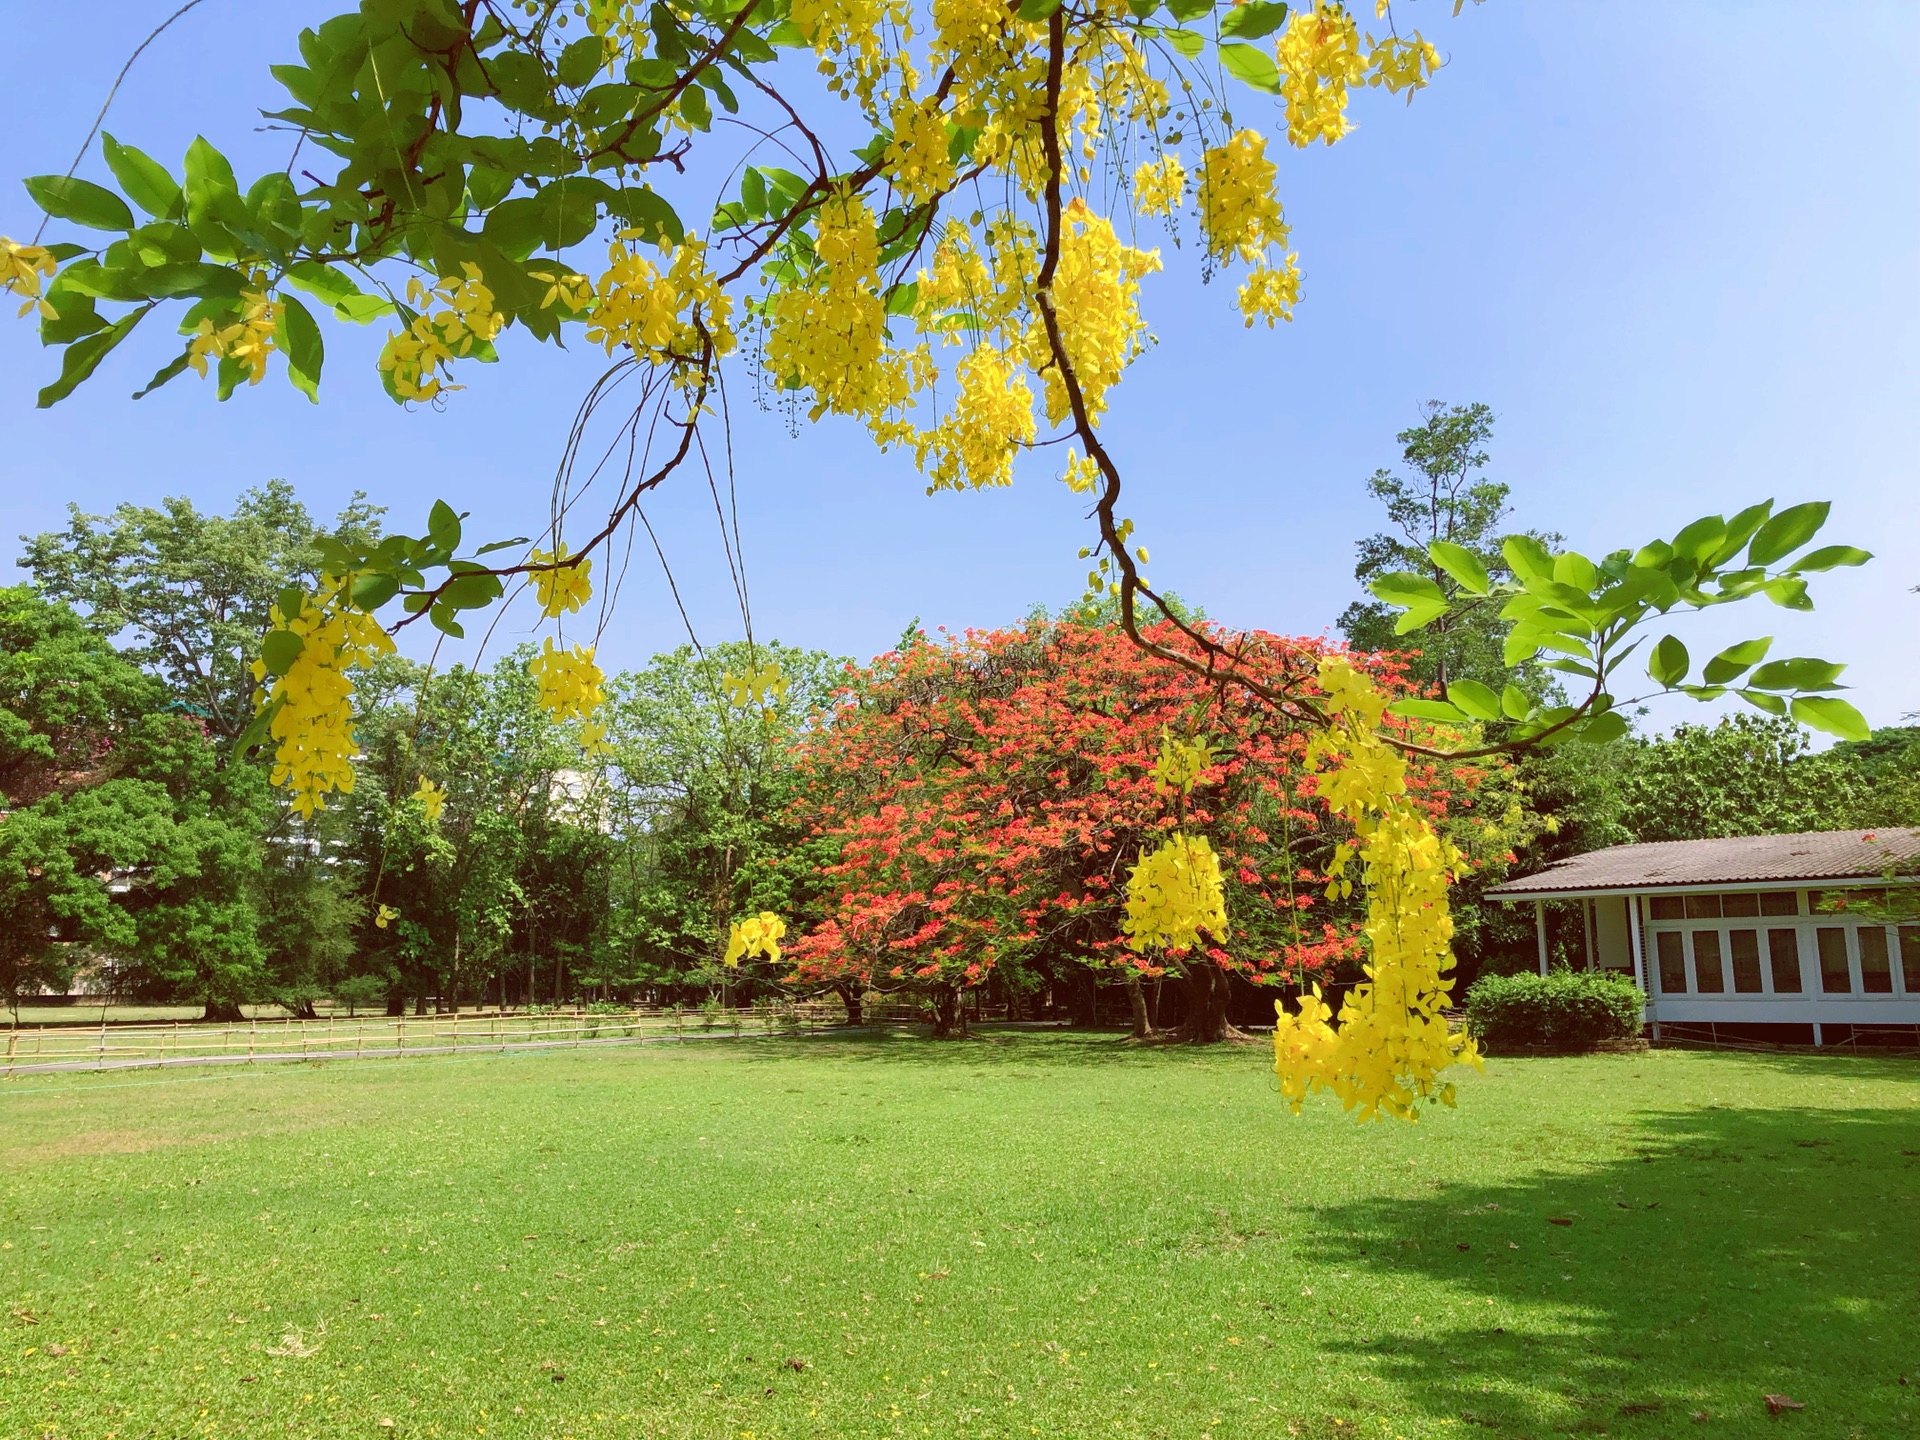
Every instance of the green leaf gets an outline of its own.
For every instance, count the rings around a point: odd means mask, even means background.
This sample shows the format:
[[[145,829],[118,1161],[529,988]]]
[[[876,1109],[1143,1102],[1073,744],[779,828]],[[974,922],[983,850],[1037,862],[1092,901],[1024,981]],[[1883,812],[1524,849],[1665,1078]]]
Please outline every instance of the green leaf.
[[[1534,658],[1542,647],[1542,634],[1536,629],[1517,626],[1508,632],[1503,647],[1503,663],[1510,667],[1518,666]]]
[[[684,240],[684,225],[671,205],[648,186],[620,189],[608,203],[608,208],[625,221],[628,227],[640,230],[646,240],[656,243],[663,238],[676,246]]]
[[[1851,741],[1864,741],[1870,738],[1870,729],[1861,713],[1850,704],[1836,697],[1824,696],[1796,697],[1790,705],[1793,718],[1814,729]]]
[[[1418,604],[1429,605],[1436,603],[1444,607],[1448,599],[1431,578],[1413,572],[1399,571],[1381,575],[1372,581],[1369,588],[1376,597],[1391,605],[1406,607]]]
[[[428,613],[430,622],[436,628],[452,638],[461,639],[465,636],[464,628],[455,617],[455,611],[445,605],[435,604]]]
[[[605,65],[605,49],[603,41],[597,36],[588,35],[572,42],[561,53],[556,68],[556,74],[562,85],[574,89],[586,86]]]
[[[1512,570],[1522,580],[1552,580],[1553,559],[1542,544],[1531,536],[1515,535],[1506,538],[1502,543],[1502,552]]]
[[[302,654],[305,643],[302,636],[289,630],[272,630],[263,638],[261,649],[261,657],[268,672],[276,677],[285,675]]]
[[[348,296],[335,304],[333,313],[339,318],[357,324],[364,325],[381,316],[394,313],[395,307],[391,301],[379,296],[360,294]]]
[[[1707,560],[1710,566],[1716,568],[1733,559],[1771,515],[1773,501],[1769,499],[1740,512],[1727,522],[1725,539]]]
[[[1195,19],[1210,13],[1214,7],[1215,0],[1167,0],[1167,9],[1174,18],[1183,22]]]
[[[1163,28],[1159,35],[1178,53],[1184,58],[1190,60],[1198,57],[1204,47],[1204,38],[1198,32],[1172,28]]]
[[[503,587],[497,577],[486,572],[460,574],[452,579],[441,592],[439,603],[455,609],[476,609],[484,607],[500,596]]]
[[[1435,540],[1427,547],[1429,557],[1464,589],[1477,596],[1488,595],[1491,581],[1486,567],[1477,554],[1465,547],[1449,541]]]
[[[1742,642],[1724,649],[1709,660],[1702,672],[1703,681],[1711,685],[1725,684],[1764,659],[1772,643],[1771,636]]]
[[[155,298],[195,297],[222,300],[238,300],[246,286],[245,278],[231,267],[201,262],[160,265],[140,273],[131,280],[145,295]]]
[[[811,48],[811,44],[799,27],[790,20],[782,20],[771,29],[764,37],[770,45],[787,48]]]
[[[1228,72],[1252,88],[1271,94],[1278,94],[1280,87],[1279,71],[1274,56],[1264,49],[1246,43],[1221,43],[1218,48],[1221,63]]]
[[[443,500],[436,500],[431,508],[428,523],[429,534],[437,547],[450,553],[458,548],[462,532],[461,517]]]
[[[351,591],[351,598],[355,606],[361,610],[371,614],[389,602],[398,591],[399,583],[395,575],[384,573],[371,573],[356,576]]]
[[[184,216],[182,188],[164,167],[137,149],[119,144],[112,135],[102,132],[102,150],[109,168],[127,196],[155,219],[176,220]]]
[[[235,743],[236,752],[242,754],[256,746],[265,743],[269,737],[271,724],[285,703],[284,695],[264,706],[243,731]]]
[[[1525,719],[1532,709],[1532,702],[1528,696],[1515,685],[1510,683],[1505,686],[1500,697],[1501,709],[1506,718],[1517,721]],[[1555,662],[1560,665],[1570,662]]]
[[[1243,4],[1234,7],[1221,19],[1219,29],[1222,36],[1248,41],[1262,38],[1279,29],[1287,20],[1288,6],[1283,3],[1267,3],[1263,0],[1248,0]]]
[[[1609,710],[1592,716],[1582,725],[1576,727],[1575,739],[1582,743],[1600,745],[1617,740],[1628,734],[1630,728],[1627,720],[1616,711]]]
[[[233,169],[229,161],[203,137],[196,137],[187,150],[184,164],[185,180],[184,191],[190,215],[198,216],[223,195],[238,198],[239,192]]]
[[[333,307],[350,297],[363,294],[355,283],[342,269],[313,260],[301,260],[290,266],[285,277],[288,283]]]
[[[1810,611],[1814,609],[1805,580],[1797,577],[1779,577],[1768,582],[1760,588],[1768,598],[1781,607],[1802,611]]]
[[[1690,659],[1686,646],[1676,637],[1668,634],[1656,644],[1649,658],[1647,669],[1649,677],[1664,688],[1674,688],[1684,680],[1690,667]]]
[[[1674,554],[1679,558],[1697,559],[1717,549],[1726,537],[1726,524],[1721,516],[1707,516],[1696,520],[1682,529],[1671,544]]]
[[[1796,657],[1767,663],[1754,670],[1747,682],[1752,689],[1775,691],[1824,689],[1833,687],[1846,666],[1808,657]]]
[[[141,399],[176,378],[188,368],[192,354],[190,346],[158,370],[145,386],[133,393],[132,398],[136,400]]]
[[[60,378],[38,391],[37,408],[47,408],[63,399],[90,376],[108,353],[116,347],[150,310],[149,305],[124,316],[107,329],[94,332],[70,344],[65,351]]]
[[[1389,713],[1402,717],[1423,719],[1447,723],[1465,724],[1470,718],[1456,707],[1444,701],[1425,699],[1401,699],[1389,705]]]
[[[134,218],[131,210],[119,196],[101,186],[75,177],[53,176],[38,176],[25,179],[23,183],[35,203],[50,217],[70,221],[90,228],[111,231],[131,231],[134,227]]]
[[[1017,10],[1018,18],[1028,23],[1038,24],[1047,21],[1052,14],[1060,8],[1062,0],[1022,0]]]
[[[1741,689],[1736,692],[1748,703],[1769,714],[1776,716],[1785,716],[1788,711],[1788,700],[1782,696],[1754,690]]]
[[[1831,508],[1830,502],[1820,501],[1796,505],[1774,516],[1759,528],[1748,550],[1749,562],[1755,565],[1767,565],[1782,558],[1809,541],[1825,523]]]
[[[1844,545],[1835,545],[1821,548],[1811,552],[1794,563],[1794,570],[1801,572],[1818,572],[1840,567],[1851,567],[1863,565],[1873,558],[1870,552]]]
[[[517,547],[528,544],[530,537],[522,536],[500,541],[492,542],[480,547],[473,553],[477,556]]]
[[[1473,680],[1463,679],[1449,683],[1446,697],[1459,709],[1472,717],[1483,720],[1496,720],[1502,718],[1501,698],[1489,687]]]
[[[276,335],[280,347],[287,356],[291,381],[314,403],[318,403],[317,391],[324,359],[324,345],[321,333],[311,314],[299,300],[283,293]]]

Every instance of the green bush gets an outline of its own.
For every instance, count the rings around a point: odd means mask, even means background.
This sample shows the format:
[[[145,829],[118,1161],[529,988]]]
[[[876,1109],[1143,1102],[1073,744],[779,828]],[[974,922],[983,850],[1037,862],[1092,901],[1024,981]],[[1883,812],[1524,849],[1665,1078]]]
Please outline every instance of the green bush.
[[[1466,1024],[1470,1036],[1492,1051],[1507,1051],[1530,1048],[1563,1051],[1590,1049],[1604,1042],[1636,1038],[1640,1031],[1644,996],[1630,979],[1610,973],[1559,970],[1546,975],[1522,974],[1481,977],[1466,993]]]

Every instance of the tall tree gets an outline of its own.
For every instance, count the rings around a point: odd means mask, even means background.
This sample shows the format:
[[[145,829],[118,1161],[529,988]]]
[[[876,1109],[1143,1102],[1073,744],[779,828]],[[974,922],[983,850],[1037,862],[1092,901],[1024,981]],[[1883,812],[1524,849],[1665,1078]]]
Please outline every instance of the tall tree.
[[[1477,599],[1432,558],[1429,548],[1435,541],[1469,550],[1496,581],[1512,574],[1501,549],[1512,487],[1485,477],[1495,416],[1483,402],[1450,406],[1436,400],[1423,405],[1421,422],[1397,433],[1408,475],[1381,467],[1366,481],[1368,493],[1384,505],[1392,528],[1357,541],[1356,579],[1365,584],[1390,573],[1408,571],[1430,576],[1452,608],[1424,628],[1407,663],[1410,678],[1443,687],[1452,679],[1471,678],[1500,691],[1516,675],[1503,656],[1503,643],[1510,626],[1499,618],[1497,601]],[[1394,632],[1398,612],[1376,599],[1351,604],[1337,622],[1351,645],[1363,651],[1407,650],[1414,644]],[[1559,535],[1534,535],[1545,542],[1558,543]]]
[[[18,563],[44,595],[76,607],[97,632],[118,642],[125,657],[164,680],[178,709],[203,721],[211,735],[231,742],[253,718],[251,666],[274,604],[285,586],[311,586],[319,574],[318,527],[285,480],[243,491],[230,515],[202,514],[187,497],[166,498],[159,507],[122,504],[109,516],[89,515],[70,504],[68,528],[22,538],[26,548]],[[379,510],[357,494],[336,519],[335,533],[360,544],[377,538]]]

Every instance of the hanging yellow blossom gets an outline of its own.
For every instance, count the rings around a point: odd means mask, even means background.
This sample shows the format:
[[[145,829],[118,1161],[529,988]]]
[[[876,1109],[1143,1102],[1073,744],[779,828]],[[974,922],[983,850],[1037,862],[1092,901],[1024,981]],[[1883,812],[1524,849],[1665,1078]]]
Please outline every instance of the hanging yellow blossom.
[[[376,927],[382,929],[388,928],[392,921],[398,918],[400,913],[396,908],[383,903],[378,906],[373,922]]]
[[[52,277],[57,272],[57,263],[50,252],[43,247],[31,244],[19,244],[4,236],[0,236],[0,290],[25,296],[17,315],[23,317],[37,309],[42,318],[56,318],[56,311],[43,297],[42,277]]]
[[[768,709],[785,694],[790,684],[777,661],[770,660],[742,674],[724,671],[721,682],[730,706],[737,709],[759,707]]]
[[[579,737],[580,748],[584,756],[590,758],[612,753],[614,747],[608,740],[608,726],[596,720],[589,720],[582,725]]]
[[[1329,867],[1329,888],[1338,895],[1352,892],[1346,866],[1358,858],[1367,897],[1365,981],[1348,993],[1336,1019],[1316,988],[1293,1014],[1276,1002],[1275,1067],[1285,1096],[1296,1113],[1310,1092],[1329,1089],[1364,1120],[1390,1115],[1416,1120],[1421,1100],[1453,1104],[1453,1086],[1436,1078],[1449,1065],[1481,1063],[1472,1039],[1451,1031],[1442,1011],[1450,996],[1453,963],[1448,888],[1464,863],[1457,849],[1439,837],[1406,792],[1406,760],[1376,733],[1387,702],[1367,677],[1341,657],[1326,657],[1318,672],[1332,726],[1308,743],[1308,764],[1322,770],[1318,793],[1332,812],[1351,823],[1357,839],[1339,849]]]
[[[1156,791],[1160,793],[1172,791],[1187,795],[1213,762],[1211,743],[1205,736],[1189,738],[1175,737],[1163,726],[1161,748],[1153,770]]]
[[[562,542],[552,551],[532,550],[530,559],[534,565],[544,567],[531,571],[537,601],[544,616],[556,618],[579,610],[592,595],[590,576],[592,561],[590,557],[583,557],[569,564],[570,551]]]
[[[1106,394],[1146,345],[1146,330],[1138,309],[1138,278],[1161,269],[1159,253],[1121,245],[1108,219],[1094,214],[1077,196],[1063,212],[1059,262],[1051,291],[1064,348],[1078,378],[1089,416],[1098,417],[1106,408]],[[1048,422],[1059,424],[1071,411],[1067,389],[1057,370],[1049,365],[1043,371]],[[1050,354],[1042,322],[1036,318],[1027,339],[1032,354]]]
[[[944,489],[981,488],[1011,485],[1015,452],[1034,439],[1033,396],[1028,384],[1007,353],[989,345],[979,345],[958,365],[959,396],[940,425],[919,434],[915,441],[917,464],[929,476],[928,494]]]
[[[530,661],[529,670],[537,684],[537,702],[548,715],[557,721],[589,718],[603,702],[604,673],[594,662],[593,647],[574,646],[569,650],[557,649],[549,636],[544,642],[542,653]]]
[[[1083,457],[1070,447],[1067,466],[1061,478],[1068,488],[1076,493],[1091,493],[1101,484],[1102,475],[1098,465],[1090,456]]]
[[[492,290],[484,284],[479,266],[465,261],[461,276],[440,278],[429,288],[417,277],[408,280],[408,301],[419,311],[405,330],[390,335],[377,362],[395,397],[402,401],[429,401],[444,392],[459,389],[447,379],[453,361],[491,343],[505,325],[505,316],[495,310]]]
[[[1140,164],[1135,171],[1132,188],[1135,207],[1142,215],[1169,215],[1183,203],[1187,175],[1177,154],[1167,153],[1159,161]]]
[[[1349,127],[1345,114],[1349,86],[1360,83],[1366,71],[1356,22],[1341,4],[1318,0],[1311,8],[1294,11],[1276,46],[1290,142],[1302,148],[1318,139],[1330,145],[1346,134]]]
[[[1248,328],[1263,318],[1271,329],[1277,320],[1291,321],[1293,306],[1298,302],[1300,278],[1296,257],[1289,254],[1280,268],[1264,266],[1251,270],[1237,292],[1236,301]]]
[[[426,824],[436,824],[441,819],[448,794],[445,787],[437,784],[424,775],[421,775],[416,789],[410,798],[419,802]]]
[[[945,117],[936,98],[918,101],[904,94],[897,100],[893,114],[893,135],[881,160],[896,189],[909,204],[920,205],[951,187],[957,171],[951,156]]]
[[[1416,31],[1409,40],[1393,36],[1376,43],[1369,34],[1368,81],[1369,86],[1382,86],[1394,95],[1407,90],[1410,104],[1413,92],[1425,87],[1430,77],[1443,63],[1437,49]]]
[[[233,361],[246,374],[249,385],[257,385],[265,377],[269,356],[276,347],[275,337],[282,306],[263,291],[251,290],[242,293],[240,317],[218,327],[208,317],[201,320],[189,343],[188,364],[203,378],[207,375],[209,359]]]
[[[394,650],[392,641],[373,617],[351,606],[347,578],[326,576],[315,595],[303,597],[298,613],[286,616],[277,603],[270,612],[274,630],[299,637],[302,646],[284,672],[270,679],[264,659],[253,662],[256,712],[276,705],[268,731],[276,746],[271,782],[292,791],[291,807],[306,817],[323,808],[329,792],[351,793],[354,780],[352,760],[358,749],[352,726],[353,684],[346,673]]]
[[[1205,837],[1175,832],[1131,869],[1126,889],[1126,909],[1122,924],[1130,948],[1142,953],[1152,948],[1183,952],[1199,944],[1204,934],[1222,942],[1228,931],[1218,856]]]
[[[760,955],[777,964],[782,953],[779,941],[785,934],[785,924],[775,912],[764,911],[758,915],[733,924],[723,961],[726,966],[737,968],[741,961]]]
[[[1268,245],[1285,245],[1289,234],[1274,187],[1278,167],[1265,156],[1266,138],[1255,130],[1240,130],[1224,144],[1206,149],[1196,194],[1209,256],[1220,261],[1236,255],[1249,262],[1257,260]]]

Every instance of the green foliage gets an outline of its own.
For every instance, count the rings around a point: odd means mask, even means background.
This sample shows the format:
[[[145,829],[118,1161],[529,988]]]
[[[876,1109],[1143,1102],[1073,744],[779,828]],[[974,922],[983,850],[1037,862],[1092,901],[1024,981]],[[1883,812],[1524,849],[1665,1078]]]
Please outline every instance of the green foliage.
[[[1469,988],[1466,997],[1466,1023],[1469,1033],[1493,1054],[1528,1049],[1579,1051],[1607,1042],[1631,1039],[1639,1035],[1645,995],[1628,978],[1601,972],[1556,970],[1546,974],[1484,975]]]
[[[97,635],[118,641],[127,660],[164,680],[175,708],[204,722],[211,734],[231,742],[252,719],[254,680],[248,668],[269,625],[269,612],[286,585],[311,585],[321,569],[320,531],[286,481],[243,491],[230,516],[202,515],[186,497],[169,498],[158,507],[123,504],[110,516],[92,516],[71,505],[67,529],[33,536],[19,562],[44,597],[74,606]],[[377,534],[380,511],[357,496],[336,519],[337,533],[369,539]]]
[[[1423,407],[1423,421],[1397,434],[1411,479],[1381,468],[1366,482],[1369,493],[1383,504],[1394,530],[1360,540],[1355,576],[1375,592],[1376,601],[1350,604],[1337,623],[1351,646],[1364,651],[1418,650],[1407,661],[1411,678],[1444,687],[1461,678],[1497,692],[1516,682],[1531,696],[1542,694],[1546,679],[1536,667],[1517,668],[1504,659],[1503,646],[1509,626],[1490,597],[1491,583],[1512,574],[1500,547],[1512,489],[1484,476],[1495,416],[1484,403],[1448,406],[1434,400]],[[1559,536],[1534,535],[1541,543],[1557,543]],[[1425,627],[1415,641],[1404,638],[1420,624]],[[1498,709],[1480,718],[1498,719]]]

